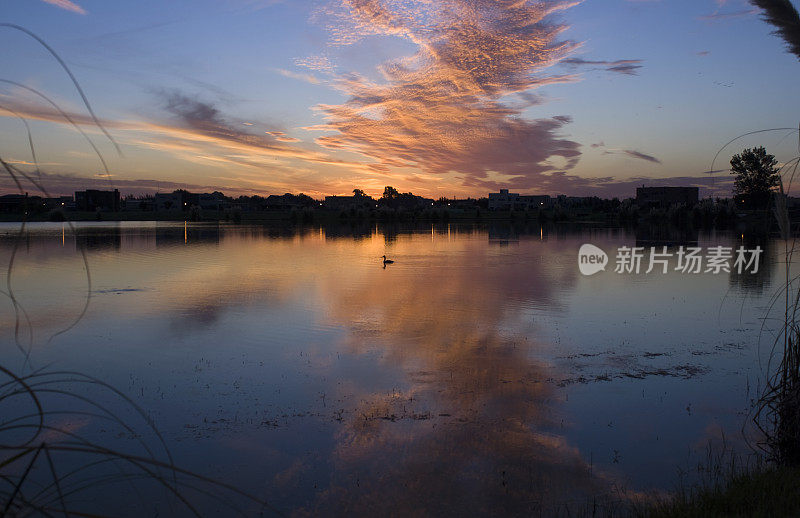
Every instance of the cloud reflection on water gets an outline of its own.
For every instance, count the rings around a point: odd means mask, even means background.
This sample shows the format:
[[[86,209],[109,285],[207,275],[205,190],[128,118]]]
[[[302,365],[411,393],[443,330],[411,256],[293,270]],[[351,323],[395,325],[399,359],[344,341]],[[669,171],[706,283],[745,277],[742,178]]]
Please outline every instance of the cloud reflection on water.
[[[575,292],[588,293],[574,261],[578,244],[585,239],[603,244],[674,239],[648,230],[630,235],[618,230],[585,230],[580,232],[501,225],[491,229],[442,225],[411,230],[400,227],[285,228],[158,224],[147,228],[127,223],[82,228],[83,236],[69,241],[56,229],[29,234],[14,276],[38,330],[68,318],[52,308],[63,303],[83,280],[75,248],[88,249],[95,290],[87,322],[62,342],[80,355],[106,339],[121,353],[163,358],[175,385],[176,408],[161,407],[162,414],[176,413],[196,399],[195,415],[206,416],[234,397],[237,413],[260,416],[277,405],[262,421],[268,428],[250,428],[238,421],[235,430],[221,423],[203,432],[219,457],[231,451],[248,458],[261,458],[264,447],[288,463],[266,466],[268,493],[304,513],[370,512],[441,514],[447,510],[522,514],[609,490],[619,473],[581,453],[586,446],[568,437],[571,426],[592,426],[565,411],[563,386],[595,371],[611,381],[641,364],[641,371],[660,372],[684,361],[651,341],[644,357],[638,349],[605,354],[603,327],[579,344],[581,363],[557,359],[571,351],[552,337],[560,318],[569,318]],[[237,366],[235,383],[245,386],[250,375],[263,384],[240,397],[245,389],[230,387],[218,396],[197,395],[193,383],[216,383],[227,374],[224,369],[207,378],[198,370],[181,379],[187,354],[205,370],[219,370],[220,359],[240,352],[264,359],[270,370]],[[652,290],[634,291],[645,279],[615,278],[603,287],[632,291],[628,304],[648,305]],[[591,326],[565,320],[575,340]],[[709,286],[721,284],[709,275],[680,281]],[[757,290],[769,286],[772,268],[766,266]],[[385,253],[398,262],[383,270],[379,257]],[[317,439],[305,438],[301,432],[309,427],[312,418]],[[707,237],[691,233],[680,238],[706,243]],[[680,276],[649,279],[651,288]],[[4,317],[0,331],[8,335],[13,325]],[[117,328],[138,330],[130,336],[114,335]],[[750,288],[731,277],[722,284]],[[280,449],[275,441],[280,436],[292,447]],[[270,379],[270,371],[290,378]],[[621,359],[629,362],[615,367],[610,362]],[[662,302],[664,310],[681,307]]]

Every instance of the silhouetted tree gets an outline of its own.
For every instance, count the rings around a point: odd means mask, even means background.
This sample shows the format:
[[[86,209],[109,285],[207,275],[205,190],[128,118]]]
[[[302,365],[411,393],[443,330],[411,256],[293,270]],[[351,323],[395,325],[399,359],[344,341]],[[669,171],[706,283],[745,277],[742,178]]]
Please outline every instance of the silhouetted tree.
[[[365,196],[365,192],[361,189],[355,188],[357,189],[353,189],[353,195],[357,197],[361,197]]]
[[[384,190],[383,197],[385,199],[394,199],[399,198],[400,194],[398,190],[390,186],[386,186]]]
[[[763,206],[768,202],[772,189],[780,184],[780,172],[776,167],[777,161],[773,155],[767,153],[764,146],[750,149],[744,149],[741,154],[734,155],[731,160],[731,174],[736,175],[734,186],[734,193],[740,199],[740,203],[756,206]]]

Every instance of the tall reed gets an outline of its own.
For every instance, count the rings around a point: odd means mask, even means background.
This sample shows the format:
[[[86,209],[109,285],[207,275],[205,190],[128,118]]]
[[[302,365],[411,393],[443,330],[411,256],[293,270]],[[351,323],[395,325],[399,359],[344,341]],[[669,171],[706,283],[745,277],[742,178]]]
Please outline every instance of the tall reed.
[[[768,460],[780,466],[800,467],[800,287],[797,277],[792,275],[792,263],[795,246],[794,234],[787,204],[787,193],[790,189],[800,163],[800,155],[787,162],[781,169],[781,180],[773,208],[781,239],[784,244],[784,283],[782,287],[784,312],[782,323],[774,342],[767,371],[767,378],[764,389],[757,403],[754,421],[762,436],[758,444]],[[798,152],[800,152],[800,135],[798,141]]]

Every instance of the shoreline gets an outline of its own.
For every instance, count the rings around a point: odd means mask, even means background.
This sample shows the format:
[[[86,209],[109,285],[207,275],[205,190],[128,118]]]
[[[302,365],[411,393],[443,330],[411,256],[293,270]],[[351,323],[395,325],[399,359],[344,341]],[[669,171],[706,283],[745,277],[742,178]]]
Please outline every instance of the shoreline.
[[[129,211],[109,212],[55,211],[24,215],[17,213],[0,213],[0,223],[61,222],[112,222],[135,221],[207,222],[256,223],[340,223],[383,222],[477,223],[503,221],[514,222],[567,223],[591,225],[604,224],[623,226],[642,224],[667,224],[705,228],[726,228],[740,224],[766,224],[771,227],[775,225],[775,217],[767,211],[750,211],[723,218],[692,218],[687,214],[682,214],[678,217],[667,217],[659,212],[631,216],[614,211],[496,211],[441,208],[423,211],[385,210],[374,210],[367,212],[353,212],[311,208],[303,210],[283,211],[199,211]],[[800,222],[800,214],[790,220]]]

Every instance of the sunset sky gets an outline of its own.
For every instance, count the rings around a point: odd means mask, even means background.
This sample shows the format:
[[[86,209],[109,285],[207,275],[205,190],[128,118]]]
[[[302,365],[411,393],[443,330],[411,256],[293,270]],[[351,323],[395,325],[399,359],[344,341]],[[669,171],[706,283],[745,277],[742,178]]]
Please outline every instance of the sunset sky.
[[[30,36],[10,26],[0,27],[3,70],[0,85],[0,158],[26,171],[35,171],[25,126],[17,115],[29,121],[43,183],[52,194],[68,194],[77,189],[112,186],[136,194],[185,188],[195,191],[221,190],[227,194],[345,194],[357,187],[378,195],[386,185],[428,196],[483,196],[502,187],[525,193],[629,197],[638,185],[699,185],[703,196],[730,193],[729,157],[743,148],[762,144],[783,163],[798,155],[797,129],[762,133],[736,141],[722,152],[710,175],[713,157],[726,142],[742,133],[771,128],[797,128],[800,121],[800,60],[755,7],[745,0],[591,0],[568,2],[504,0],[144,0],[133,2],[90,0],[6,0],[0,21],[33,31],[59,53],[81,85],[97,117],[119,146],[120,153],[95,125],[63,67]],[[110,179],[88,141],[51,105],[24,86],[47,95],[87,134],[107,161]],[[15,192],[15,184],[6,176],[3,191]]]

